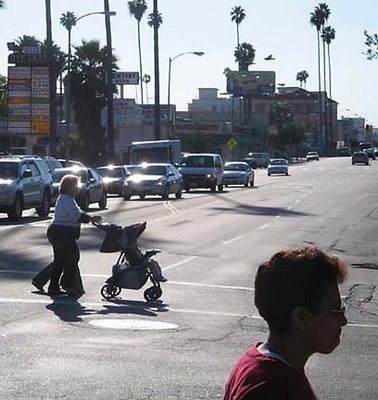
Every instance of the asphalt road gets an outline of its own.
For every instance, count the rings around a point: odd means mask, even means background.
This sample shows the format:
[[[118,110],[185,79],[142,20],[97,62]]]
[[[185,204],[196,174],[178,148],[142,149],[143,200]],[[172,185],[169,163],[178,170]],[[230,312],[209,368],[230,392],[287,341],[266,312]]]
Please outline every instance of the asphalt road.
[[[221,399],[225,381],[235,361],[252,342],[265,339],[266,329],[253,304],[253,281],[257,265],[280,249],[310,243],[341,257],[350,265],[350,279],[340,288],[348,307],[348,325],[344,328],[341,343],[331,356],[314,355],[308,362],[307,371],[319,399],[371,400],[377,398],[378,342],[378,303],[376,291],[378,267],[376,239],[378,230],[378,161],[372,161],[370,166],[352,166],[349,158],[333,158],[290,166],[290,176],[267,176],[266,170],[257,170],[254,188],[226,188],[224,192],[192,191],[179,200],[163,201],[159,198],[134,199],[126,202],[116,197],[109,199],[107,210],[101,212],[92,205],[90,213],[102,215],[104,221],[124,225],[147,220],[147,229],[139,242],[143,248],[160,248],[163,252],[156,256],[169,280],[163,287],[162,303],[151,305],[144,302],[143,289],[135,291],[124,289],[115,301],[101,300],[100,290],[117,258],[117,254],[101,254],[98,250],[105,235],[93,226],[82,228],[80,265],[87,293],[77,302],[63,298],[54,300],[34,292],[29,279],[51,260],[51,251],[46,238],[46,229],[51,219],[41,221],[31,212],[25,212],[26,218],[18,224],[8,222],[5,214],[0,214],[0,341],[0,400],[41,399],[157,399],[165,400],[188,399]]]

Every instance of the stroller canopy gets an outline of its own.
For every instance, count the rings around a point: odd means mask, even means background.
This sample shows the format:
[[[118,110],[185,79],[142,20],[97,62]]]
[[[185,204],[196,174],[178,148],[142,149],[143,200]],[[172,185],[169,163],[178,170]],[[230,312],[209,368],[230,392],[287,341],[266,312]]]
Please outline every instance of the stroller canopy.
[[[99,224],[98,227],[106,232],[106,234],[102,244],[100,248],[100,252],[106,253],[110,253],[128,250],[136,245],[137,240],[146,228],[146,222],[128,225],[124,227],[119,225],[113,224]]]

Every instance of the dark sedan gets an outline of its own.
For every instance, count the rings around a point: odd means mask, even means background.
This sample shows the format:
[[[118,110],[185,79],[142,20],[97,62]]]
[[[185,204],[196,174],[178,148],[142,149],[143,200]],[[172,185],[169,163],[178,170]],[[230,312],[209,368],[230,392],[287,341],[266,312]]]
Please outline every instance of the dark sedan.
[[[369,158],[365,151],[360,151],[358,152],[354,152],[352,156],[352,163],[353,165],[358,164],[362,164],[369,165]]]
[[[94,203],[98,203],[100,209],[105,209],[107,204],[107,191],[105,183],[95,169],[84,167],[73,167],[71,168],[60,168],[55,170],[52,175],[53,179],[53,197],[52,202],[55,204],[58,193],[61,180],[65,175],[72,174],[79,177],[79,192],[76,201],[83,210],[88,210],[90,204]]]

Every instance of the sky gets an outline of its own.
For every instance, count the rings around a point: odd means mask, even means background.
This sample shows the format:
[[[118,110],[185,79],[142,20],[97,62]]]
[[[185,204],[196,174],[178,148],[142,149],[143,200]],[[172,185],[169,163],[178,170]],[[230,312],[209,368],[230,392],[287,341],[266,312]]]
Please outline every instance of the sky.
[[[176,104],[178,110],[187,110],[187,104],[198,97],[198,88],[218,88],[220,94],[226,92],[225,68],[237,69],[233,54],[236,44],[236,24],[231,22],[230,13],[233,6],[240,6],[246,11],[246,17],[240,25],[240,41],[252,44],[256,51],[255,63],[249,70],[272,70],[276,72],[276,82],[291,86],[299,86],[296,76],[298,71],[306,70],[309,74],[306,90],[318,90],[316,29],[309,24],[310,14],[319,2],[308,0],[266,0],[262,1],[242,0],[159,0],[159,10],[164,20],[159,32],[160,62],[160,104],[167,104],[169,58],[187,52],[201,51],[205,53],[201,58],[190,53],[177,58],[171,64],[171,104]],[[336,38],[331,45],[332,73],[332,96],[339,104],[339,117],[365,117],[368,123],[378,126],[378,61],[369,61],[363,53],[366,49],[363,32],[378,33],[378,0],[321,0],[330,6],[331,14],[328,22],[336,31]],[[0,11],[0,74],[7,75],[7,43],[25,34],[44,40],[46,35],[45,0],[5,0],[6,8]],[[136,19],[129,14],[127,0],[109,0],[110,10],[117,12],[111,19],[113,52],[118,58],[119,71],[139,71]],[[104,11],[104,0],[51,0],[53,40],[63,51],[67,51],[67,31],[60,24],[60,16],[70,10],[78,17],[90,12]],[[147,0],[148,10],[141,22],[143,73],[151,75],[152,79],[148,86],[148,98],[150,105],[154,103],[153,29],[147,25],[147,14],[153,12],[153,0]],[[72,31],[72,45],[80,45],[82,40],[98,39],[102,45],[106,44],[104,15],[92,15],[80,20]],[[126,86],[125,97],[140,99],[139,90],[134,86]],[[270,62],[263,59],[271,53],[276,59]]]

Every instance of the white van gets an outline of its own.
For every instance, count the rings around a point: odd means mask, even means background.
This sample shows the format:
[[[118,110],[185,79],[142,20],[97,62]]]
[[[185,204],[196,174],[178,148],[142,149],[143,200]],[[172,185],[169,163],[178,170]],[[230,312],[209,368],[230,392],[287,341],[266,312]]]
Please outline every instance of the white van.
[[[214,193],[217,187],[219,191],[223,191],[223,186],[222,182],[224,173],[223,162],[222,158],[219,154],[211,153],[186,153],[182,158],[179,169],[179,171],[183,177],[183,184],[184,188],[187,192],[192,188],[208,188]]]

